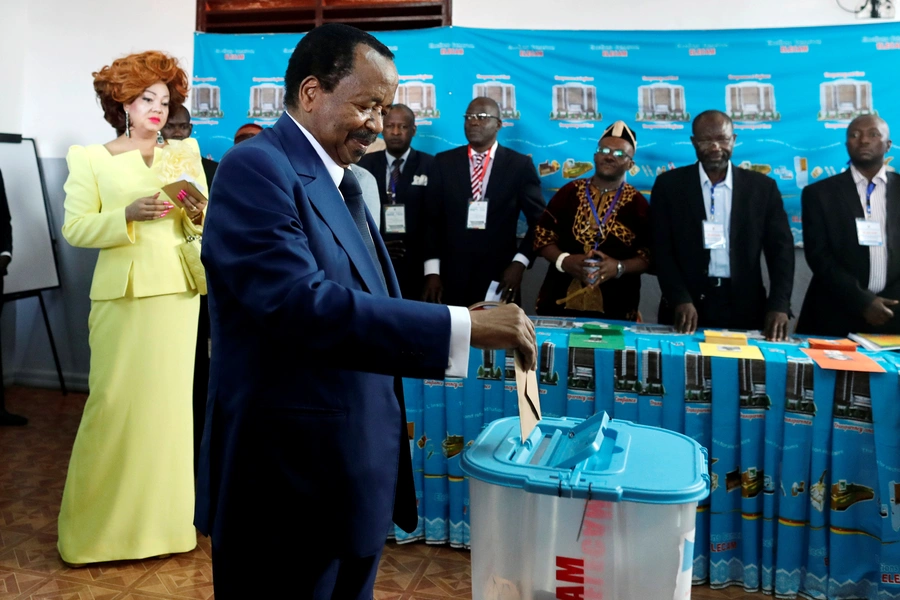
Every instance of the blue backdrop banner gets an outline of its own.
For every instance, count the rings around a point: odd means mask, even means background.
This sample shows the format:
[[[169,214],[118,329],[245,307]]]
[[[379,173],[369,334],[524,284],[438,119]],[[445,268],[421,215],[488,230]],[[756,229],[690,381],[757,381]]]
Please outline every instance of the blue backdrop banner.
[[[499,142],[531,156],[541,176],[547,198],[568,181],[592,173],[594,148],[603,129],[618,118],[627,121],[637,132],[638,148],[629,181],[648,194],[658,173],[696,160],[690,140],[690,120],[705,109],[720,109],[733,116],[738,137],[733,157],[735,164],[767,174],[779,183],[796,242],[802,244],[800,193],[803,187],[845,169],[844,131],[853,116],[872,113],[898,124],[900,86],[893,51],[900,50],[900,23],[864,26],[761,30],[635,32],[486,30],[452,27],[376,34],[395,53],[400,81],[395,101],[409,105],[417,114],[418,134],[413,145],[431,154],[465,144],[462,114],[473,97],[488,96],[499,102],[505,124]],[[242,35],[197,33],[191,103],[195,134],[205,155],[218,160],[231,145],[236,129],[249,121],[269,127],[283,111],[283,77],[287,62],[302,34]]]

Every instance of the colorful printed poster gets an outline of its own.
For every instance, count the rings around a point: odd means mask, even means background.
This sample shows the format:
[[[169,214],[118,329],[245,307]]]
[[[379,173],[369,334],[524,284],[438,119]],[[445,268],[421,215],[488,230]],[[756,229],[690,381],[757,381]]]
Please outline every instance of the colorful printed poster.
[[[731,116],[740,139],[732,158],[736,165],[771,177],[780,189],[796,243],[802,244],[800,196],[804,187],[846,169],[845,131],[850,119],[860,114],[878,114],[891,123],[900,122],[900,81],[896,78],[894,57],[900,23],[886,22],[860,28],[855,26],[765,30],[677,31],[520,31],[452,27],[376,33],[395,54],[400,79],[394,100],[414,109],[418,131],[413,146],[432,154],[465,144],[462,115],[472,98],[485,95],[498,101],[503,122],[499,143],[531,156],[547,198],[568,182],[594,174],[593,153],[602,130],[617,119],[624,119],[637,131],[640,147],[628,180],[643,192],[649,193],[658,174],[696,161],[690,142],[690,121],[704,109],[720,109]],[[301,34],[242,35],[197,33],[195,39],[190,101],[194,132],[203,154],[217,160],[232,146],[236,129],[250,121],[269,128],[284,111],[284,70]]]

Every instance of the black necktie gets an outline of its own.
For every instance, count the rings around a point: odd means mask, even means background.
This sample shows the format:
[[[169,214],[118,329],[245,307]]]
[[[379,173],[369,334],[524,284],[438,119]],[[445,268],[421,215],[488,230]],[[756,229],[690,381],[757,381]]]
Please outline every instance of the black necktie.
[[[361,188],[356,177],[349,169],[345,169],[343,177],[338,189],[342,194],[348,209],[377,270],[386,291],[387,289],[385,278],[365,215],[365,205]]]

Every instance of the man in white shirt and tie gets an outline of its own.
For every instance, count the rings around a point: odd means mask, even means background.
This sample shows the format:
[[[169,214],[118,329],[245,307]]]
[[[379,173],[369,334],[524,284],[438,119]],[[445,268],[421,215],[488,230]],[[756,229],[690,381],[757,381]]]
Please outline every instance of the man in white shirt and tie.
[[[798,333],[845,337],[849,333],[900,333],[900,320],[895,315],[900,293],[900,261],[895,256],[900,234],[900,177],[886,168],[885,155],[891,148],[890,132],[886,121],[874,115],[864,115],[854,119],[847,128],[846,145],[850,159],[850,169],[804,188],[802,197],[804,238],[804,251],[813,275],[798,322]]]
[[[497,136],[503,125],[498,104],[492,98],[478,97],[470,103],[464,116],[465,133],[468,144],[436,155],[428,183],[425,246],[425,287],[423,297],[426,301],[466,306],[482,301],[494,282],[498,282],[498,291],[504,300],[518,302],[523,273],[534,257],[534,226],[546,207],[539,178],[531,158],[498,144]],[[529,230],[521,241],[517,237],[519,213],[525,214]]]

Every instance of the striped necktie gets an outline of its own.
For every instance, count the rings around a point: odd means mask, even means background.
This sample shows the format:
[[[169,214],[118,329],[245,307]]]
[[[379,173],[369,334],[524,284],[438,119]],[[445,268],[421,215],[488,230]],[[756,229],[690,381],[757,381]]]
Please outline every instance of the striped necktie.
[[[392,164],[390,174],[390,186],[388,191],[391,199],[391,203],[395,203],[401,170],[400,172],[401,166],[404,161],[402,158],[396,158]]]
[[[482,199],[482,185],[484,177],[484,162],[486,153],[473,153],[472,156],[474,163],[472,170],[471,181],[472,197],[476,202]]]

